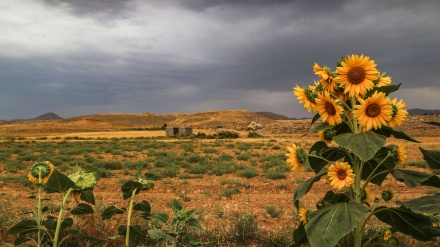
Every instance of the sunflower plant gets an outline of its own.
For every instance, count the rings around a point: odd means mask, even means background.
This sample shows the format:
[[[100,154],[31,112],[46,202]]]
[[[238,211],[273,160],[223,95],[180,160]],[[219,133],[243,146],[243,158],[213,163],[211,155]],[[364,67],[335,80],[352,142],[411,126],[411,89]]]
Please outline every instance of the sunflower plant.
[[[287,160],[293,171],[301,171],[306,165],[315,172],[315,176],[307,180],[297,187],[294,193],[293,202],[300,214],[300,225],[294,232],[294,245],[298,246],[307,241],[313,246],[336,246],[341,239],[345,237],[353,241],[355,247],[374,245],[399,246],[399,241],[392,233],[399,232],[409,235],[420,241],[431,241],[440,235],[440,229],[436,223],[440,214],[440,194],[418,198],[403,202],[395,202],[395,206],[389,206],[394,196],[393,191],[384,188],[381,193],[380,188],[387,178],[393,177],[410,188],[423,185],[440,188],[440,178],[435,174],[440,172],[440,151],[419,148],[430,169],[430,173],[404,169],[406,151],[403,145],[387,145],[387,138],[392,136],[397,139],[418,143],[413,137],[398,128],[406,119],[408,112],[404,109],[406,105],[404,101],[390,98],[390,94],[398,90],[401,84],[393,85],[391,77],[378,71],[376,63],[366,55],[351,55],[341,58],[334,70],[327,66],[322,67],[315,63],[313,69],[318,78],[314,84],[305,87],[295,86],[293,92],[306,111],[316,114],[313,118],[311,132],[317,133],[320,139],[310,149],[307,154],[296,142],[288,147]],[[310,191],[314,184],[321,179],[325,180],[329,189],[316,204],[316,209],[301,207],[301,199]],[[367,222],[374,218],[390,226],[385,230],[366,229]],[[379,189],[382,197],[376,199],[372,194],[372,186]]]
[[[136,173],[135,178],[124,183],[121,187],[122,194],[124,200],[130,199],[128,205],[128,209],[124,208],[119,208],[113,205],[108,207],[102,212],[101,216],[103,220],[111,219],[114,215],[118,214],[122,214],[126,213],[126,224],[120,225],[117,230],[119,233],[110,239],[114,239],[122,236],[125,237],[125,246],[127,247],[131,246],[129,242],[137,237],[142,235],[142,231],[141,226],[137,224],[133,224],[132,219],[134,215],[134,211],[140,212],[140,217],[146,220],[150,220],[152,215],[151,212],[151,206],[149,202],[143,199],[141,202],[136,202],[136,197],[141,191],[145,191],[150,192],[154,189],[154,181],[161,179],[155,175],[151,173],[147,173],[143,176],[141,175],[141,171],[138,169]]]
[[[61,173],[55,169],[53,164],[47,160],[43,162],[35,162],[28,173],[28,179],[38,187],[37,197],[31,195],[30,199],[36,199],[36,219],[24,219],[15,225],[8,229],[7,234],[17,234],[18,236],[14,242],[14,247],[29,242],[33,242],[37,246],[50,246],[57,247],[61,245],[63,241],[70,237],[74,237],[89,240],[95,245],[103,242],[103,240],[86,235],[77,230],[66,230],[73,225],[73,218],[66,217],[66,209],[72,215],[76,216],[94,213],[94,211],[90,204],[95,205],[94,196],[92,190],[96,184],[96,177],[89,171],[85,171],[79,168],[76,172],[68,176]],[[42,196],[43,188],[47,194],[52,193],[59,193],[61,197],[60,209],[57,217],[48,213],[48,206],[42,206]],[[67,208],[68,199],[74,197],[76,204],[74,208]],[[42,219],[43,214],[47,215],[45,220]],[[36,233],[37,240],[33,239]],[[77,196],[82,202],[78,201]]]

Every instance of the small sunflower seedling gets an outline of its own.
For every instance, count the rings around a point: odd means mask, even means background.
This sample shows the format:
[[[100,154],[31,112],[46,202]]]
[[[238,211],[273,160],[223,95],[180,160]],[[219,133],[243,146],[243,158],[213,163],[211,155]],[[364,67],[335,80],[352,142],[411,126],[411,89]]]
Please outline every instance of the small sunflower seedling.
[[[167,246],[177,247],[178,246],[199,246],[206,243],[204,243],[194,241],[192,233],[188,233],[188,228],[194,228],[202,230],[201,226],[198,219],[198,216],[193,214],[195,210],[191,210],[187,211],[181,206],[180,202],[175,199],[172,202],[172,208],[174,216],[170,225],[169,224],[169,229],[160,229],[148,230],[148,234],[151,238],[164,241]],[[150,216],[150,218],[156,220],[161,223],[168,225],[169,215],[165,213],[161,213],[154,215]],[[170,243],[171,241],[171,245],[167,245]]]
[[[127,218],[126,225],[119,226],[118,231],[119,236],[125,236],[125,246],[128,247],[130,246],[130,240],[136,237],[141,235],[141,225],[133,225],[131,221],[133,214],[133,210],[141,213],[141,217],[146,220],[150,220],[151,212],[151,207],[150,203],[144,200],[140,202],[135,203],[135,196],[142,191],[152,191],[154,187],[154,181],[159,179],[155,174],[147,173],[143,176],[140,175],[140,171],[138,169],[135,180],[130,180],[126,182],[121,186],[121,190],[123,195],[124,200],[130,199],[129,205],[128,209],[122,208],[118,208],[115,206],[111,206],[107,208],[103,211],[101,215],[103,220],[110,219],[117,214],[122,214],[127,213]]]

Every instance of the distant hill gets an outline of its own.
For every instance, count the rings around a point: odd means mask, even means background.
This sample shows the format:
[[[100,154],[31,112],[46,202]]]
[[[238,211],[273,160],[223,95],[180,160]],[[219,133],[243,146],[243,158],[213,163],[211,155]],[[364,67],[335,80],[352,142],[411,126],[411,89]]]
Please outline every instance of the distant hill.
[[[418,115],[435,114],[440,114],[440,110],[433,110],[425,109],[416,108],[412,109],[409,109],[408,111],[409,115]]]
[[[48,113],[41,115],[31,119],[16,119],[9,121],[12,122],[31,121],[36,120],[62,120],[63,118],[56,114],[51,112],[48,112]]]
[[[283,115],[277,114],[270,112],[255,112],[258,114],[267,118],[274,120],[289,120],[289,117]]]
[[[56,114],[51,112],[49,112],[47,113],[31,119],[29,120],[59,120],[63,119],[63,118]]]

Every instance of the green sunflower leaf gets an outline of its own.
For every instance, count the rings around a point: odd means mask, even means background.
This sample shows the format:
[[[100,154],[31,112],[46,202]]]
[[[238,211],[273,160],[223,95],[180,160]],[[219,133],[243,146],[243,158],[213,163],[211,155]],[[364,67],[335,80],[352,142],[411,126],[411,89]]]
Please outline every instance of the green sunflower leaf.
[[[312,126],[320,117],[320,115],[319,114],[315,114],[315,115],[312,120],[311,123]]]
[[[70,213],[74,215],[80,215],[94,213],[94,211],[92,207],[88,204],[83,203],[79,203],[78,206],[71,210]]]
[[[329,162],[330,161],[336,161],[341,159],[345,157],[347,153],[342,149],[340,148],[327,148],[327,145],[323,146],[322,142],[318,142],[311,148],[320,148],[315,146],[320,143],[321,149],[322,147],[321,151],[312,153],[311,154],[310,156],[307,156],[310,167],[314,170],[315,173],[319,173],[323,167],[324,168]]]
[[[164,224],[168,224],[167,223],[169,219],[169,215],[165,213],[157,213],[159,214],[151,215],[149,218],[153,220],[156,220]]]
[[[366,215],[367,215],[368,211],[365,207],[358,203],[354,202],[348,203],[339,203],[326,206],[319,210],[308,213],[307,217],[308,221],[305,227],[306,233],[312,247],[317,246],[336,246],[339,240],[344,236],[351,232]]]
[[[69,236],[71,237],[83,239],[90,241],[92,243],[87,247],[92,247],[99,246],[105,242],[107,240],[101,239],[87,235],[84,234],[77,230],[72,230],[70,231],[69,232]]]
[[[363,132],[358,134],[346,133],[333,137],[333,139],[336,143],[342,147],[347,149],[361,159],[361,160],[366,161],[374,157],[374,156],[385,144],[386,140],[385,136],[377,134],[372,131]]]
[[[134,225],[130,226],[130,239],[136,238],[136,237],[141,235],[142,231],[140,225]],[[126,225],[122,225],[117,229],[118,233],[119,234],[125,236],[127,231],[127,227]]]
[[[322,130],[329,128],[328,125],[325,124],[321,122],[317,124],[312,128],[311,128],[310,132],[312,133],[316,133]],[[319,114],[318,115],[319,117]]]
[[[142,184],[141,183],[136,181],[131,180],[129,181],[128,181],[121,186],[121,189],[123,193],[123,196],[124,200],[125,200],[131,197],[134,190],[135,192],[136,190],[135,194],[138,194],[142,188]]]
[[[296,188],[294,193],[293,202],[296,208],[299,209],[299,201],[303,196],[307,194],[310,189],[312,188],[313,184],[317,181],[324,175],[327,173],[327,169],[325,168],[323,168],[316,176],[307,180],[301,184]]]
[[[428,165],[432,171],[440,172],[440,150],[425,150],[420,147],[419,148],[423,155],[423,159],[428,162]]]
[[[7,230],[6,234],[23,234],[33,232],[37,232],[38,230],[37,222],[34,220],[23,220],[21,221]]]
[[[440,178],[434,175],[422,172],[421,172],[410,170],[397,169],[392,172],[393,177],[398,180],[405,183],[405,185],[411,188],[422,185],[431,186],[438,188],[440,188]]]
[[[110,219],[116,214],[123,214],[125,211],[114,206],[109,206],[103,211],[101,215],[102,219],[103,220]]]
[[[317,154],[321,154],[324,151],[328,149],[328,145],[323,141],[318,141],[314,143],[310,149],[309,153],[313,153],[311,152],[316,151]]]
[[[14,240],[13,244],[14,242],[14,246],[20,246],[22,244],[30,241],[33,240],[31,237],[27,237],[26,235],[22,235],[18,237]]]
[[[91,203],[93,205],[95,205],[95,201],[93,192],[90,190],[84,190],[86,191],[81,191],[80,198],[81,200]]]
[[[52,174],[49,178],[46,184],[45,188],[47,193],[55,193],[53,192],[63,193],[67,192],[70,188],[75,188],[75,184],[70,178],[56,170],[54,170]]]
[[[417,143],[421,143],[415,139],[405,132],[401,130],[392,128],[388,126],[383,126],[381,129],[373,130],[373,132],[388,137],[393,136],[398,139],[401,139]]]
[[[405,234],[409,235],[418,240],[423,241],[428,241],[433,240],[436,236],[440,236],[440,230],[433,227],[430,217],[415,213],[404,207],[396,208],[388,208],[383,206],[375,209],[374,214],[379,220],[389,225],[396,230]]]
[[[293,235],[294,244],[293,245],[294,247],[298,246],[298,247],[305,243],[308,240],[307,237],[305,230],[304,224],[300,224],[300,226],[296,229],[294,230]]]
[[[430,214],[440,214],[440,193],[432,196],[425,196],[418,198],[405,202],[395,202],[399,205],[401,205],[407,208],[416,213],[420,213],[421,214],[425,213]]]
[[[172,236],[166,233],[162,230],[148,230],[148,235],[152,238],[158,240],[168,241],[168,240],[172,238]]]
[[[390,85],[379,87],[375,87],[371,90],[366,93],[365,98],[367,98],[371,96],[376,92],[382,92],[386,94],[387,96],[393,92],[397,91],[400,88],[401,84],[402,83],[395,85]]]
[[[136,203],[133,207],[134,210],[143,212],[149,214],[151,211],[151,206],[147,201],[143,200],[142,202]]]

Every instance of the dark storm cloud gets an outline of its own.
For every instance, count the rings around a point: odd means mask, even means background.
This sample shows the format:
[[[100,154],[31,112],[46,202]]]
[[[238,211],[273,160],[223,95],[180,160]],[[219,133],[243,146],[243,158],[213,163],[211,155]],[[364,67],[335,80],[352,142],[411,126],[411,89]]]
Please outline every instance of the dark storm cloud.
[[[225,109],[248,109],[256,111],[265,110],[298,117],[306,115],[290,91],[295,84],[306,85],[317,79],[312,70],[314,62],[334,68],[341,55],[364,53],[376,61],[379,69],[392,77],[394,83],[403,83],[397,96],[406,98],[409,107],[439,108],[438,86],[440,55],[440,1],[347,1],[292,1],[160,0],[145,1],[127,0],[47,0],[43,1],[25,0],[22,6],[28,8],[16,8],[13,0],[1,4],[0,28],[4,34],[0,41],[0,114],[0,118],[15,118],[18,112],[29,117],[49,110],[65,116],[113,111],[140,112],[150,111],[159,113]],[[416,100],[413,95],[422,95],[423,100]]]

